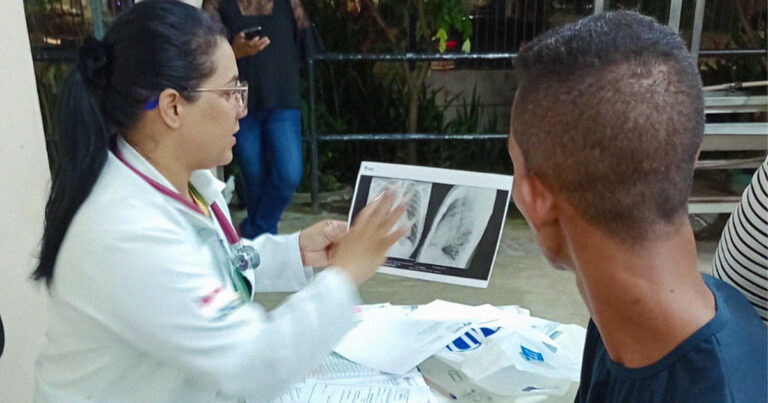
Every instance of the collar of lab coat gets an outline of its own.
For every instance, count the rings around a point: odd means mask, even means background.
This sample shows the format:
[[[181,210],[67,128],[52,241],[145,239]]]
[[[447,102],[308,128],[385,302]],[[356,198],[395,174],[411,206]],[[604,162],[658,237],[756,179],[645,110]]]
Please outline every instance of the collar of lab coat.
[[[166,178],[151,164],[127,142],[121,136],[117,136],[117,148],[125,160],[140,172],[170,189],[176,189],[167,178]],[[221,194],[226,185],[221,181],[214,177],[210,170],[203,169],[201,170],[193,171],[190,176],[190,182],[209,205],[215,201]],[[176,188],[177,193],[180,193]]]

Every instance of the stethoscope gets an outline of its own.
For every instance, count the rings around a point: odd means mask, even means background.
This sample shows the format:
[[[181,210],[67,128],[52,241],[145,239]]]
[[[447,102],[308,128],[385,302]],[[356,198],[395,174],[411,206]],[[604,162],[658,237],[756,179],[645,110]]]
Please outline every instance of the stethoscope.
[[[213,202],[210,207],[212,212],[223,232],[230,247],[227,251],[231,263],[234,268],[240,271],[255,269],[260,265],[260,256],[256,249],[250,245],[243,244],[236,232],[234,227],[224,214],[216,202]],[[204,212],[195,204],[184,198],[175,191],[154,180],[141,172],[128,162],[124,158],[118,149],[114,147],[113,152],[118,159],[132,171],[160,193],[176,200],[189,208],[205,217]]]

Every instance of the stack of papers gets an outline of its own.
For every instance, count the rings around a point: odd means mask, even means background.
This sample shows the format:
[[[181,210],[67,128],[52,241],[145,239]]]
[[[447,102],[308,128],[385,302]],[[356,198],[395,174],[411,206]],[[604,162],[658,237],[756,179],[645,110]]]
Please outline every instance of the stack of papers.
[[[401,375],[410,371],[423,361],[442,350],[450,343],[465,333],[474,326],[485,323],[492,323],[498,320],[504,315],[504,311],[490,305],[470,306],[440,300],[436,300],[428,304],[415,307],[392,306],[388,304],[383,304],[361,308],[360,316],[361,322],[343,338],[334,351],[350,360],[386,373]]]
[[[443,348],[457,337],[466,332],[469,323],[460,321],[446,321],[421,319],[400,315],[401,311],[383,310],[378,312],[377,317],[361,322],[358,326],[348,333],[334,351],[350,360],[387,373],[402,375],[410,371],[423,361]]]
[[[566,393],[573,381],[578,379],[585,329],[576,325],[565,325],[530,316],[530,312],[517,306],[496,307],[489,305],[471,306],[439,300],[417,306],[394,306],[389,304],[363,305],[358,307],[357,318],[359,322],[342,340],[331,355],[309,373],[305,380],[293,386],[271,403],[303,402],[314,403],[338,402],[399,403],[436,403],[424,376],[428,377],[433,387],[445,389],[454,398],[458,397],[494,401],[502,396],[559,395]],[[464,378],[458,384],[455,378],[459,372]],[[423,364],[424,375],[415,367]]]
[[[566,325],[530,316],[530,312],[516,306],[497,307],[490,305],[471,306],[439,300],[420,306],[392,306],[388,304],[361,307],[359,314],[360,323],[344,337],[334,351],[350,360],[385,373],[404,375],[423,362],[433,356],[465,374],[473,384],[502,395],[525,395],[544,394],[561,395],[567,392],[571,382],[579,380],[585,328],[575,325]],[[508,382],[513,377],[517,382]]]
[[[336,354],[332,354],[310,373],[304,381],[293,386],[278,398],[274,399],[269,403],[294,403],[298,402],[317,403],[333,402],[338,403],[368,402],[373,403],[430,403],[435,401],[428,387],[420,373],[415,369],[401,376],[386,374],[350,361]]]

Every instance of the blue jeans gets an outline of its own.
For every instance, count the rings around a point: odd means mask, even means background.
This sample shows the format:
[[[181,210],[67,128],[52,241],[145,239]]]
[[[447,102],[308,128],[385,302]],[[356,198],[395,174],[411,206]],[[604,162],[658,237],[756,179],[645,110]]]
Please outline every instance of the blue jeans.
[[[301,118],[299,109],[274,109],[272,110],[252,110],[239,123],[240,129],[236,137],[237,141],[234,150],[234,156],[240,166],[244,187],[240,193],[244,198],[247,209],[247,217],[239,226],[242,237],[251,239],[263,233],[277,233],[277,224],[281,215],[290,202],[302,176],[301,125]]]

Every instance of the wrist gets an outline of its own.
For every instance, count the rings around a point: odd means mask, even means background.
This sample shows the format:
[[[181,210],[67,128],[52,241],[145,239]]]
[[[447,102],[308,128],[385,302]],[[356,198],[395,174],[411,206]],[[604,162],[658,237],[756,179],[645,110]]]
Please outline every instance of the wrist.
[[[350,283],[355,287],[360,287],[361,283],[358,278],[356,278],[355,274],[351,271],[347,269],[337,266],[333,266],[333,270],[339,273]]]
[[[308,266],[306,261],[305,252],[305,231],[301,229],[298,233],[298,245],[300,254],[301,262],[304,267]]]
[[[231,46],[236,59],[243,57],[240,47],[235,45],[235,42],[231,43]]]
[[[363,280],[359,278],[359,274],[356,270],[350,269],[347,265],[343,264],[333,264],[332,266],[337,268],[341,272],[345,274],[348,278],[354,285],[359,287],[364,281],[360,281]]]

